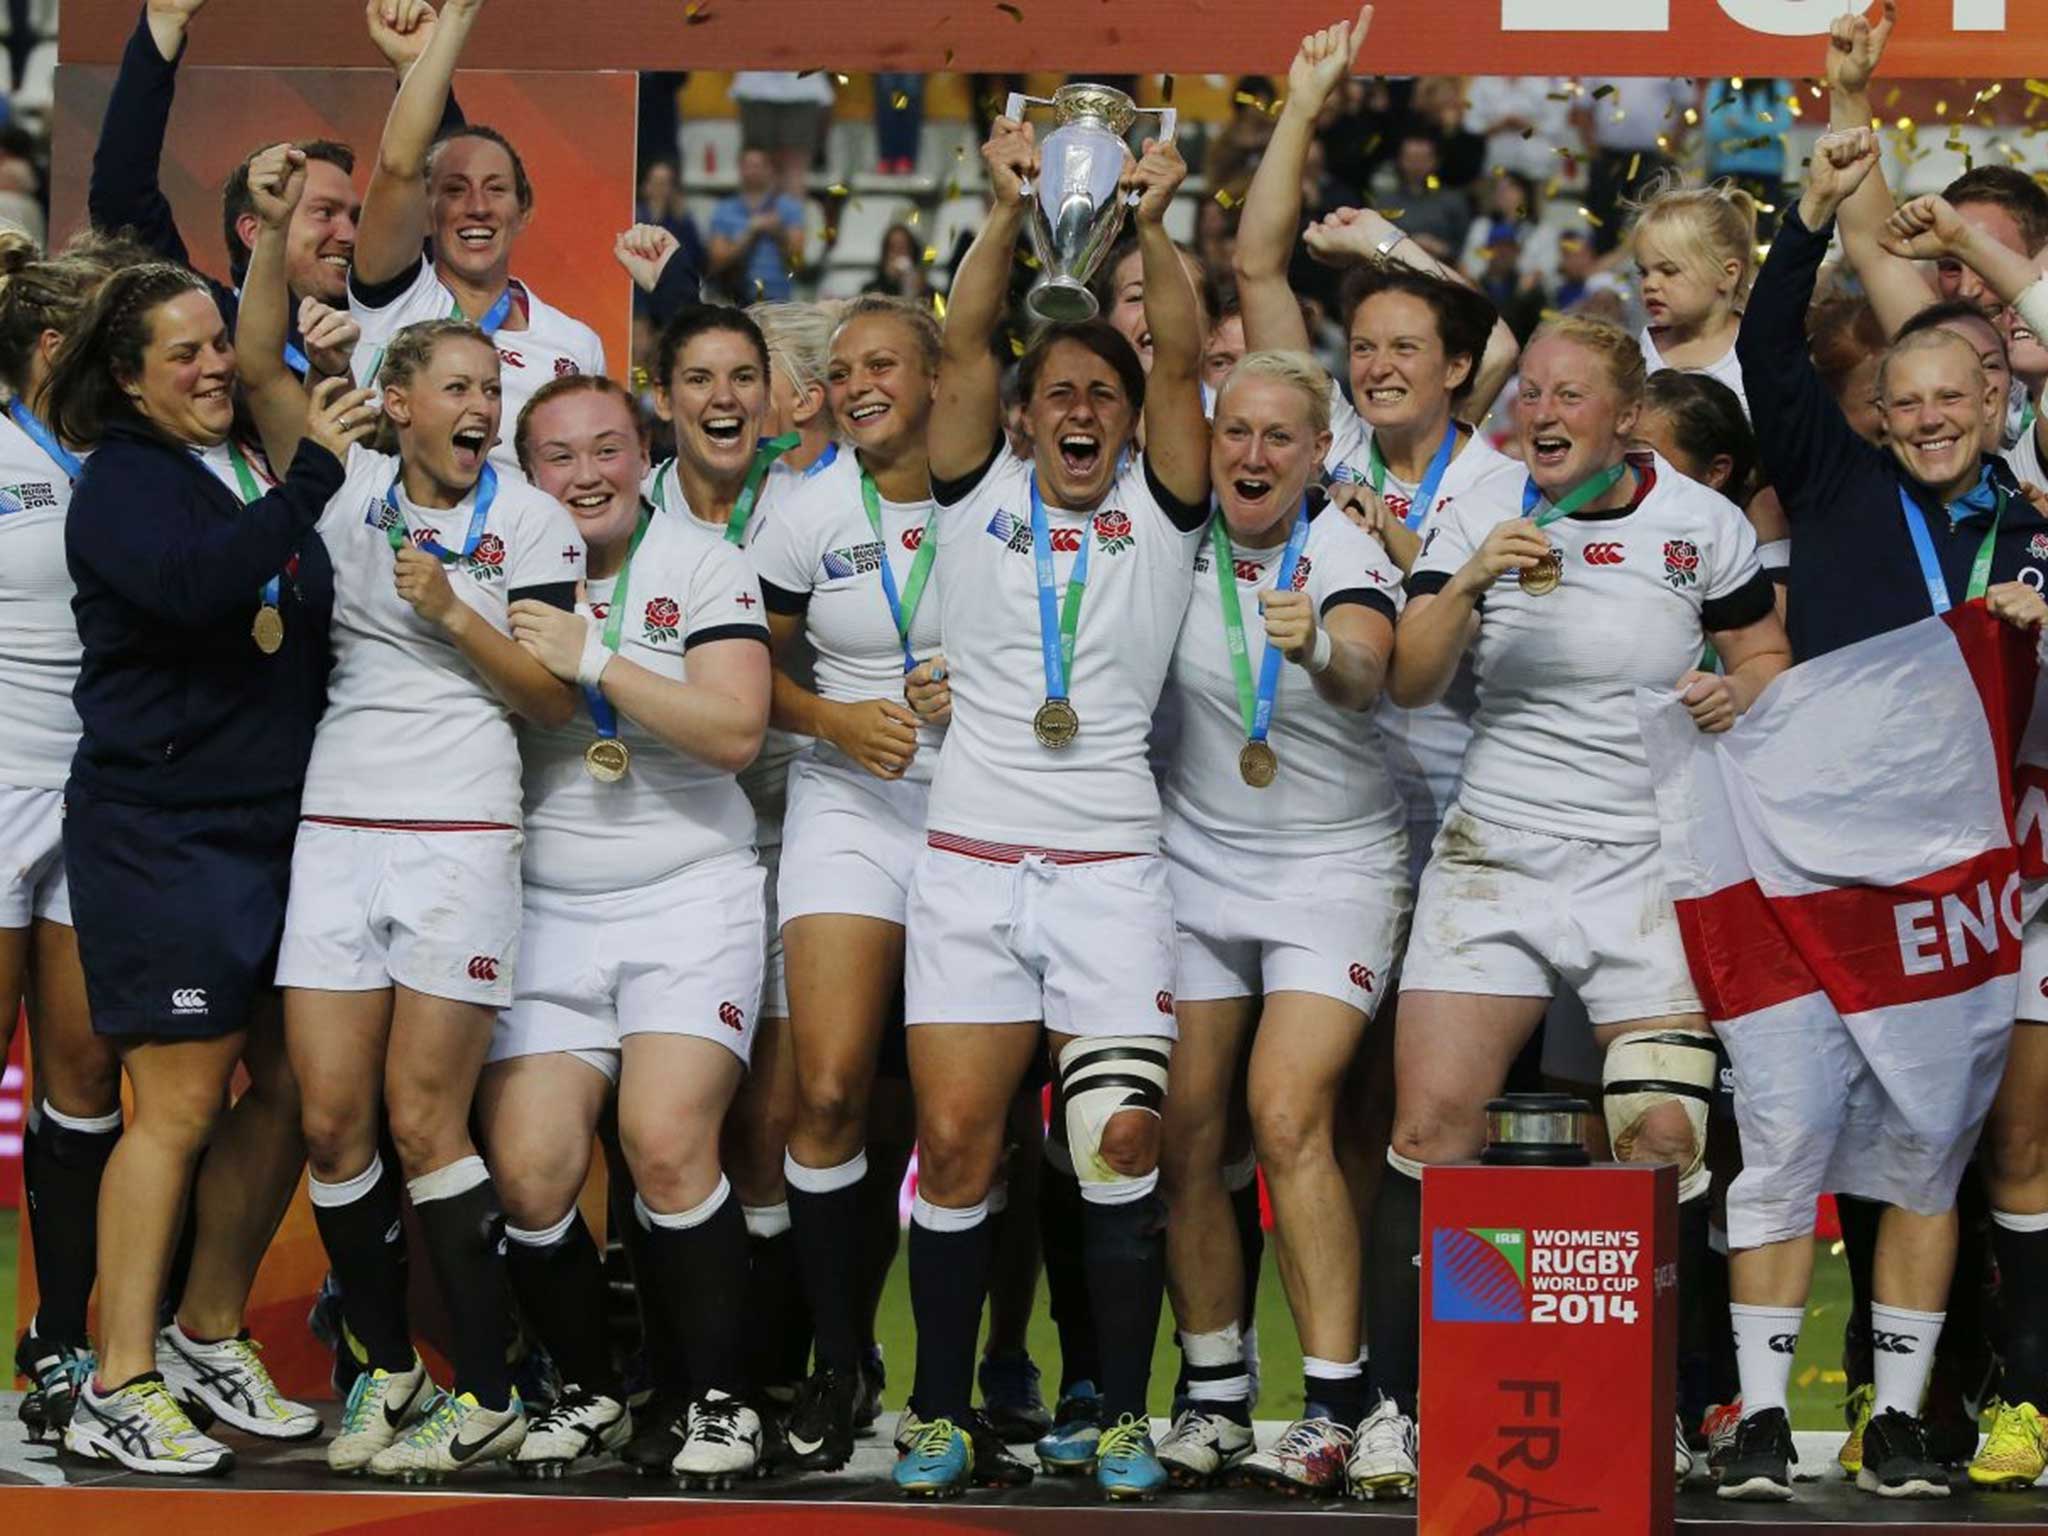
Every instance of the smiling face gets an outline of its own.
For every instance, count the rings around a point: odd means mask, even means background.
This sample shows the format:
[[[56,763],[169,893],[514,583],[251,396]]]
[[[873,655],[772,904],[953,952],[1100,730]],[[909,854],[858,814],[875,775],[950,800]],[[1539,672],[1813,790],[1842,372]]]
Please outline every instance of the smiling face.
[[[1086,510],[1100,500],[1112,483],[1120,456],[1135,430],[1136,412],[1120,378],[1110,364],[1082,343],[1065,339],[1051,343],[1024,409],[1033,447],[1033,457],[1043,494],[1069,510]]]
[[[1687,261],[1672,233],[1651,222],[1638,229],[1633,242],[1642,300],[1652,328],[1699,326],[1729,304],[1741,268],[1731,260],[1715,272],[1703,272],[1696,263]]]
[[[751,463],[768,405],[769,385],[766,370],[751,338],[741,331],[707,330],[689,338],[678,356],[671,376],[657,391],[657,412],[663,420],[673,423],[678,454],[707,479],[725,484],[742,478]]]
[[[2003,399],[1986,377],[1970,346],[1943,330],[1895,350],[1883,368],[1880,390],[1888,446],[1907,473],[1927,486],[1946,493],[1973,480],[1988,442],[1994,441],[1990,424],[1993,405],[2002,413]]]
[[[1219,396],[1211,442],[1211,480],[1232,536],[1253,543],[1300,506],[1307,484],[1325,457],[1331,440],[1328,430],[1315,430],[1310,404],[1299,387],[1283,379],[1240,373]]]
[[[1388,291],[1371,295],[1358,305],[1351,322],[1349,372],[1357,411],[1377,429],[1404,432],[1431,428],[1440,433],[1452,410],[1452,393],[1470,375],[1472,359],[1446,355],[1436,313],[1427,302],[1409,293]]]
[[[287,277],[293,295],[313,298],[337,307],[346,307],[346,280],[356,240],[356,220],[361,205],[348,176],[339,166],[326,161],[308,160],[304,194],[290,218],[287,233]]]
[[[502,145],[484,138],[466,136],[449,139],[438,147],[430,164],[429,189],[432,212],[434,250],[443,265],[470,282],[485,284],[502,280],[509,267],[513,244],[527,225],[530,210],[521,207],[513,158]]]
[[[547,402],[534,410],[528,421],[530,473],[534,484],[566,506],[588,546],[604,548],[630,535],[637,522],[641,484],[649,466],[629,404],[610,390],[580,389]]]
[[[1989,424],[1994,437],[2002,437],[2012,375],[2007,360],[2003,335],[1992,321],[1958,317],[1941,322],[1939,328],[1958,337],[1976,354],[1993,394]]]
[[[434,484],[459,496],[475,484],[498,437],[502,416],[499,357],[493,346],[471,335],[441,338],[428,359],[405,382],[386,387],[384,410],[398,431],[402,459],[424,472]]]
[[[181,442],[197,447],[210,447],[227,439],[233,423],[233,392],[237,374],[234,347],[215,303],[209,293],[197,289],[184,292],[156,306],[147,317],[141,372],[118,381],[138,412],[154,426]]]
[[[1113,269],[1109,303],[1100,316],[1123,334],[1137,352],[1142,366],[1149,374],[1153,359],[1152,337],[1145,315],[1142,253],[1133,247],[1120,258]],[[1198,263],[1183,250],[1181,257],[1197,295],[1199,310],[1203,291],[1203,273]]]
[[[1523,453],[1531,480],[1553,500],[1619,461],[1636,430],[1640,404],[1624,400],[1602,354],[1565,336],[1539,337],[1523,354],[1517,416]]]
[[[865,314],[842,326],[833,339],[827,377],[828,402],[843,436],[871,460],[894,463],[906,449],[922,445],[937,381],[925,364],[925,356],[906,323],[885,315]]]

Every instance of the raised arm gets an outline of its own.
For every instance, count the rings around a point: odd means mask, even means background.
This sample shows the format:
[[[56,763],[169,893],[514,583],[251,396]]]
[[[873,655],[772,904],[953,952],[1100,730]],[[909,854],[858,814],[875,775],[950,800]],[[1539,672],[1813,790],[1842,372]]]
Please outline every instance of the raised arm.
[[[1355,24],[1342,22],[1304,37],[1289,70],[1286,101],[1245,198],[1233,260],[1247,349],[1309,351],[1310,337],[1286,274],[1299,230],[1302,181],[1318,118],[1329,96],[1352,71],[1371,24],[1373,5],[1363,6]]]
[[[1147,381],[1143,411],[1146,458],[1161,485],[1184,504],[1206,508],[1209,493],[1208,428],[1201,395],[1201,359],[1206,337],[1194,284],[1163,221],[1186,174],[1186,165],[1171,142],[1145,141],[1145,153],[1131,173],[1131,185],[1141,194],[1136,220],[1143,275],[1145,320],[1153,339],[1153,363]]]
[[[1886,335],[1895,335],[1912,317],[1935,302],[1937,297],[1913,263],[1886,251],[1879,237],[1895,206],[1879,163],[1843,202],[1838,213],[1844,256],[1859,280]],[[1871,129],[1874,119],[1869,94],[1869,83],[1881,59],[1896,18],[1895,0],[1885,0],[1881,18],[1874,28],[1861,14],[1837,16],[1831,27],[1825,68],[1829,91],[1831,132]]]
[[[993,204],[969,251],[959,264],[948,301],[936,393],[928,428],[930,469],[934,480],[955,480],[981,469],[1000,434],[1000,367],[991,346],[1008,300],[1010,271],[1016,244],[1030,207],[1026,187],[1040,172],[1039,153],[1031,126],[998,117],[982,153],[993,188]]]
[[[446,0],[417,61],[406,74],[386,122],[360,217],[351,280],[358,288],[367,289],[391,282],[416,264],[428,227],[429,204],[425,176],[427,157],[444,118],[459,56],[485,0]],[[409,0],[369,0],[368,13],[382,21],[390,9]]]
[[[288,144],[278,144],[262,151],[250,161],[249,192],[259,225],[243,286],[236,327],[238,370],[245,398],[271,463],[290,464],[306,429],[308,404],[305,387],[284,360],[290,302],[286,270],[287,228],[305,187],[305,155]]]
[[[88,218],[94,227],[110,231],[129,230],[154,253],[180,264],[189,264],[189,254],[160,185],[160,164],[175,94],[177,64],[183,50],[187,26],[207,0],[149,0],[126,48],[106,108],[94,154],[88,188]]]

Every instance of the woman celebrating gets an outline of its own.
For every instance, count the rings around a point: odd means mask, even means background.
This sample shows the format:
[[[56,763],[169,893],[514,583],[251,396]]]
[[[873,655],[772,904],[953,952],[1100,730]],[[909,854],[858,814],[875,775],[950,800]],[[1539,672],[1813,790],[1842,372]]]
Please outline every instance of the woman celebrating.
[[[996,203],[955,281],[928,439],[952,713],[906,908],[906,1015],[922,1164],[909,1255],[919,1343],[913,1403],[923,1422],[895,1471],[906,1495],[953,1495],[975,1475],[966,1423],[992,1244],[987,1197],[1003,1145],[1005,1109],[1044,1037],[1055,1061],[1072,1158],[1085,1192],[1084,1250],[1104,1372],[1097,1480],[1108,1497],[1148,1497],[1166,1482],[1147,1429],[1146,1388],[1162,1283],[1156,1147],[1173,1023],[1173,935],[1146,738],[1191,582],[1193,546],[1207,520],[1208,467],[1198,375],[1204,332],[1190,281],[1162,221],[1185,169],[1171,145],[1151,145],[1127,179],[1141,194],[1137,214],[1153,360],[1149,381],[1128,341],[1103,322],[1049,327],[1019,363],[1034,457],[1011,457],[1001,428],[998,363],[990,348],[1039,156],[1030,128],[1000,119],[985,149]],[[1142,409],[1147,446],[1127,457]]]
[[[1179,940],[1179,1025],[1164,1133],[1172,1288],[1191,1400],[1159,1450],[1176,1481],[1201,1487],[1251,1451],[1249,1384],[1239,1328],[1238,1264],[1213,1262],[1174,1229],[1199,1207],[1199,1232],[1232,1233],[1222,1165],[1230,1095],[1246,1045],[1253,1141],[1274,1204],[1281,1268],[1304,1351],[1304,1414],[1271,1448],[1244,1459],[1236,1475],[1298,1493],[1341,1495],[1354,1431],[1367,1406],[1359,1359],[1359,1251],[1353,1208],[1337,1164],[1332,1129],[1340,1086],[1397,958],[1409,908],[1402,807],[1370,716],[1393,646],[1399,569],[1373,537],[1312,501],[1306,488],[1328,450],[1329,378],[1306,354],[1252,352],[1236,366],[1218,395],[1209,465],[1218,505],[1173,659],[1167,702],[1179,730],[1164,791],[1164,844]],[[1317,892],[1310,907],[1277,896],[1282,887]],[[1264,645],[1246,643],[1252,614],[1263,615]]]
[[[585,688],[586,710],[564,726],[524,728],[527,836],[518,992],[498,1021],[477,1101],[507,1214],[507,1264],[525,1315],[560,1370],[565,1389],[519,1446],[517,1465],[546,1473],[623,1446],[633,1433],[605,1331],[606,1287],[598,1251],[577,1209],[601,1112],[616,1089],[619,1131],[652,1272],[643,1301],[664,1311],[691,1373],[686,1433],[672,1467],[687,1483],[720,1487],[756,1471],[760,1424],[740,1400],[740,1335],[732,1324],[748,1280],[744,1224],[719,1161],[719,1132],[745,1069],[761,986],[762,876],[751,845],[753,816],[733,776],[758,749],[769,711],[769,664],[756,584],[742,553],[691,519],[657,515],[638,493],[647,468],[631,396],[604,378],[572,376],[546,386],[530,402],[514,437],[529,478],[568,507],[589,550],[588,613],[525,599],[509,610],[518,643],[562,681]]]
[[[543,726],[567,724],[578,697],[510,638],[506,607],[523,596],[570,608],[584,567],[581,540],[559,503],[489,465],[501,412],[496,349],[466,319],[412,325],[394,337],[381,366],[382,407],[398,453],[352,452],[346,481],[322,514],[318,529],[335,567],[334,674],[307,772],[278,976],[304,1109],[315,1217],[367,1368],[352,1389],[327,1459],[334,1470],[425,1478],[513,1455],[526,1430],[509,1378],[496,1193],[468,1135],[471,1100],[498,1008],[510,1003],[520,921],[520,766],[512,716]],[[252,257],[241,320],[252,408],[277,461],[295,448],[304,410],[300,384],[280,363],[286,306],[281,260],[283,229],[304,182],[296,152],[251,174],[263,229]],[[382,1110],[451,1320],[454,1390],[434,1395],[407,1328],[396,1171],[385,1168],[377,1145]]]
[[[807,646],[815,661],[815,690],[778,667],[774,724],[816,742],[791,769],[777,905],[786,946],[798,1104],[783,1174],[816,1337],[817,1370],[789,1428],[797,1465],[832,1471],[851,1457],[860,1387],[860,1324],[844,1275],[858,1247],[869,1091],[882,1036],[900,1009],[906,895],[925,832],[926,800],[941,737],[938,725],[921,725],[904,703],[905,673],[939,647],[938,601],[929,581],[938,546],[925,447],[941,338],[929,311],[901,300],[870,296],[855,302],[833,336],[828,376],[831,416],[842,424],[846,448],[789,489],[753,550],[780,658]]]
[[[568,372],[604,373],[602,343],[588,326],[546,304],[510,274],[515,245],[531,220],[535,194],[520,156],[505,136],[486,126],[463,125],[439,132],[458,59],[485,0],[445,0],[424,50],[405,77],[392,107],[360,215],[349,283],[349,309],[363,328],[355,359],[357,379],[369,385],[381,378],[382,359],[400,331],[416,323],[451,318],[470,320],[494,345],[500,337],[505,416],[512,421],[539,386]],[[485,446],[499,472],[515,476],[519,469],[510,443],[493,440]]]
[[[1396,1042],[1397,1087],[1393,1142],[1375,1208],[1374,1241],[1387,1256],[1418,1252],[1422,1166],[1474,1156],[1483,1140],[1483,1113],[1562,979],[1583,1001],[1604,1051],[1609,1137],[1619,1159],[1680,1164],[1682,1287],[1705,1239],[1704,1129],[1716,1062],[1663,882],[1654,799],[1633,702],[1636,687],[1676,688],[1701,731],[1726,731],[1790,657],[1750,528],[1737,508],[1653,456],[1629,458],[1646,378],[1634,340],[1608,323],[1564,318],[1540,329],[1523,356],[1517,410],[1529,477],[1517,496],[1492,492],[1445,509],[1410,578],[1389,689],[1411,708],[1443,692],[1469,646],[1475,653],[1480,702],[1457,802],[1438,837],[1419,890]],[[1387,1396],[1362,1429],[1352,1482],[1369,1497],[1412,1492],[1418,1270],[1391,1262],[1379,1267],[1370,1309],[1374,1382]],[[1714,644],[1726,672],[1696,670],[1703,640]]]
[[[270,994],[302,777],[321,700],[332,577],[313,527],[343,477],[339,459],[374,423],[365,395],[322,384],[283,483],[242,503],[200,455],[229,454],[237,357],[204,281],[181,268],[147,263],[109,277],[67,335],[41,397],[52,442],[94,449],[76,483],[64,533],[83,663],[74,695],[83,731],[65,792],[65,869],[94,1031],[110,1039],[133,1088],[135,1111],[106,1165],[99,1194],[98,1373],[80,1390],[64,1437],[67,1449],[148,1473],[224,1472],[233,1453],[197,1430],[171,1390],[206,1380],[205,1406],[239,1428],[295,1439],[318,1431],[313,1411],[280,1400],[241,1324],[249,1287],[298,1176],[296,1101]],[[198,1211],[193,1264],[173,1327],[157,1333],[166,1275],[188,1196]],[[248,1065],[250,1088],[222,1115],[236,1063]]]
[[[23,1173],[36,1262],[38,1310],[16,1346],[16,1370],[31,1383],[18,1411],[31,1442],[60,1436],[93,1363],[86,1316],[95,1276],[96,1214],[101,1173],[120,1133],[119,1064],[111,1043],[92,1030],[61,856],[63,787],[80,734],[73,694],[81,652],[64,555],[65,519],[81,460],[52,436],[44,421],[51,359],[111,269],[102,261],[69,256],[45,260],[23,235],[0,256],[0,372],[9,399],[0,426],[0,479],[10,488],[0,526],[0,764],[0,948],[0,1052],[27,1002],[35,1078],[23,1144]]]

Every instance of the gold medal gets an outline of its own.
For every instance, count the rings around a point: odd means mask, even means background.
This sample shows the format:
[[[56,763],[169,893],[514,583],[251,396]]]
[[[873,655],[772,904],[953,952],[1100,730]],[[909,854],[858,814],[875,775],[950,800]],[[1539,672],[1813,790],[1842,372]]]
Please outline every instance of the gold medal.
[[[1544,596],[1555,590],[1561,582],[1563,563],[1561,550],[1554,548],[1546,553],[1536,565],[1522,572],[1520,580],[1521,589],[1530,596]]]
[[[1080,724],[1077,713],[1067,699],[1047,699],[1034,715],[1033,728],[1039,742],[1048,749],[1058,750],[1067,747],[1078,735]]]
[[[284,638],[284,626],[280,611],[275,605],[266,604],[260,607],[252,625],[252,637],[257,648],[265,655],[275,655],[281,648]]]
[[[1250,787],[1262,789],[1271,785],[1276,777],[1278,766],[1277,756],[1265,741],[1255,740],[1246,743],[1239,756],[1239,768],[1242,779]]]
[[[630,765],[630,752],[625,743],[616,737],[602,737],[590,742],[584,754],[585,769],[594,780],[607,784],[620,782],[627,776]]]

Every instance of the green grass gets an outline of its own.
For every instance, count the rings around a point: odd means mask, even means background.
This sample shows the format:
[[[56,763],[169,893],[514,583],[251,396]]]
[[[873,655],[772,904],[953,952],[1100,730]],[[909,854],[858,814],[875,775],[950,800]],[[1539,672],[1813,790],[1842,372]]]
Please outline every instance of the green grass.
[[[1839,1405],[1844,1392],[1839,1371],[1840,1334],[1850,1295],[1843,1259],[1824,1250],[1817,1262],[1813,1295],[1794,1368],[1791,1400],[1794,1429],[1831,1430],[1843,1426]],[[1270,1243],[1259,1292],[1259,1332],[1263,1382],[1259,1416],[1280,1419],[1293,1418],[1301,1406],[1300,1352]],[[909,1390],[914,1350],[906,1264],[899,1258],[884,1296],[877,1329],[890,1370],[889,1407],[900,1408]],[[11,1342],[15,1333],[19,1213],[0,1209],[0,1338]],[[1030,1326],[1030,1350],[1045,1372],[1048,1396],[1057,1389],[1058,1341],[1041,1284]],[[1170,1318],[1163,1318],[1155,1352],[1152,1403],[1154,1414],[1166,1413],[1178,1364]]]

